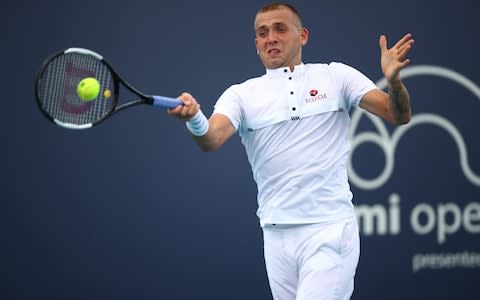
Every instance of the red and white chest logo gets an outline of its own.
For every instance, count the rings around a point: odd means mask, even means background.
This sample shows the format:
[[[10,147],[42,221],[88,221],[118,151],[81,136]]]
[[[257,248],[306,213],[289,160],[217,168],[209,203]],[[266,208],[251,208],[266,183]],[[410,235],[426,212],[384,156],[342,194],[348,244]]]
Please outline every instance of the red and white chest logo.
[[[326,101],[327,97],[327,94],[325,93],[320,92],[316,89],[311,89],[309,92],[309,97],[305,99],[305,103],[310,104],[310,103],[314,103],[322,101]]]

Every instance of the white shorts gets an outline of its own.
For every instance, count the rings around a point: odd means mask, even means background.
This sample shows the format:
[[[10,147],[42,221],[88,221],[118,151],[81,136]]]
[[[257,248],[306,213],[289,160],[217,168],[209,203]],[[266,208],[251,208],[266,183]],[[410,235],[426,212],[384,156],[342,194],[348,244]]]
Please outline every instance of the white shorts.
[[[347,219],[337,222],[322,223],[299,225],[268,225],[263,228],[265,261],[270,286],[274,300],[317,300],[350,299],[354,286],[354,276],[358,262],[360,249],[359,232],[356,218],[353,216]]]

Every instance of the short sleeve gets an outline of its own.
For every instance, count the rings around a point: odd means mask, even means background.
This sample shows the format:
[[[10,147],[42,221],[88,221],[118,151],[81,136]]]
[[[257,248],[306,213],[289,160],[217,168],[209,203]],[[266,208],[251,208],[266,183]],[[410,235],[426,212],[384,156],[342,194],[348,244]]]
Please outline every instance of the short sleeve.
[[[364,95],[368,92],[377,88],[373,81],[356,69],[347,65],[340,63],[331,63],[330,67],[332,70],[337,82],[340,86],[341,91],[344,98],[349,109],[353,106],[357,106]]]
[[[219,98],[215,104],[213,114],[221,114],[227,116],[237,131],[240,126],[242,121],[242,116],[241,99],[237,93],[234,90],[233,85],[223,92],[223,94]]]

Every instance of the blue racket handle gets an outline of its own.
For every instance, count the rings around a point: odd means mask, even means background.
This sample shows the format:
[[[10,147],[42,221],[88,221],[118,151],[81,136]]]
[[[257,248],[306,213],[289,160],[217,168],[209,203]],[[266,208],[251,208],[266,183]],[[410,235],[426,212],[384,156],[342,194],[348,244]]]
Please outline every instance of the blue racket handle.
[[[164,108],[174,108],[183,103],[181,100],[174,98],[167,97],[161,96],[152,96],[153,100],[153,105],[157,107]]]

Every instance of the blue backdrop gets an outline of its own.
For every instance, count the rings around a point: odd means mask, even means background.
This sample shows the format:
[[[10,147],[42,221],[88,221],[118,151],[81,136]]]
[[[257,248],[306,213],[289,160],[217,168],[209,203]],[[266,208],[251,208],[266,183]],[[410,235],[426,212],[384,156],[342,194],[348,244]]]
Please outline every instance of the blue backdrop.
[[[70,47],[87,47],[102,54],[125,79],[144,92],[175,96],[186,90],[194,94],[209,115],[218,96],[230,85],[265,72],[254,49],[253,16],[263,1],[133,1],[126,3],[111,1],[51,1],[18,1],[2,5],[2,56],[1,163],[1,226],[2,230],[0,299],[271,299],[263,260],[261,231],[256,216],[256,188],[238,135],[216,152],[206,154],[197,149],[182,123],[151,107],[139,107],[122,113],[92,129],[83,131],[64,130],[49,123],[37,109],[34,97],[34,80],[41,62],[54,51]],[[362,71],[382,87],[378,42],[379,34],[386,34],[391,44],[406,33],[413,32],[416,43],[411,55],[412,63],[403,76],[412,96],[413,120],[409,125],[397,128],[357,111],[352,112],[352,159],[349,172],[361,230],[361,255],[353,299],[477,299],[480,270],[480,145],[477,128],[480,96],[478,54],[480,50],[478,13],[474,1],[367,0],[363,1],[291,1],[303,14],[304,25],[310,29],[310,41],[304,49],[304,62],[342,61]]]

